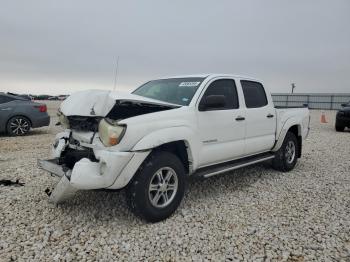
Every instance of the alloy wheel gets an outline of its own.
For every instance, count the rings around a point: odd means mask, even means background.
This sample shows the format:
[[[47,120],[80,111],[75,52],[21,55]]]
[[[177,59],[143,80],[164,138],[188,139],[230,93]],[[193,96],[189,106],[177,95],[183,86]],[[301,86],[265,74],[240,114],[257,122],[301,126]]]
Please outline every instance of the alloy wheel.
[[[295,145],[293,141],[288,141],[287,146],[286,144],[285,154],[286,160],[288,164],[291,164],[294,160],[296,152],[296,150]]]
[[[168,167],[164,167],[156,171],[152,177],[150,181],[149,188],[149,199],[152,205],[158,208],[162,208],[170,204],[174,199],[178,189],[178,178],[176,172],[172,168]]]
[[[30,127],[30,123],[25,118],[17,117],[13,119],[12,119],[10,123],[10,129],[13,134],[18,135],[23,135],[27,133],[29,131]]]

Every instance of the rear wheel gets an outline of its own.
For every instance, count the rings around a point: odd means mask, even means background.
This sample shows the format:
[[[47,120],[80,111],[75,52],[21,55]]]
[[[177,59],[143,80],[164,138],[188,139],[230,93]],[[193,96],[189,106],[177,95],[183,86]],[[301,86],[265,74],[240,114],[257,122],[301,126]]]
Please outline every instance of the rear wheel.
[[[343,126],[336,122],[335,127],[336,131],[341,132],[343,132],[345,128],[345,126]]]
[[[275,157],[273,160],[272,165],[273,163],[273,168],[280,171],[285,172],[292,170],[295,166],[297,162],[298,154],[299,152],[298,141],[294,133],[291,132],[287,132],[283,143],[280,149],[275,153]]]
[[[7,124],[7,133],[12,136],[21,136],[25,135],[29,132],[31,125],[30,121],[25,117],[21,116],[15,116],[10,119]]]
[[[185,187],[185,171],[182,163],[177,156],[169,152],[164,152],[161,151],[153,153],[148,157],[139,169],[131,182],[126,189],[127,204],[133,213],[149,222],[157,222],[165,219],[172,215],[179,205],[184,195]]]

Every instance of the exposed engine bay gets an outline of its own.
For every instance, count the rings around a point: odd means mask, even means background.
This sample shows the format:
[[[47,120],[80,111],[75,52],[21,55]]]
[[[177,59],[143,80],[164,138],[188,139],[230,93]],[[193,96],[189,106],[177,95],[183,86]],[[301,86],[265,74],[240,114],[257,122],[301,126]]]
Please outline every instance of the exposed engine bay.
[[[101,119],[101,117],[96,117],[76,116],[69,116],[67,117],[69,124],[70,128],[74,130],[83,131],[91,131],[95,132],[98,130],[98,126]]]
[[[117,121],[136,116],[146,114],[152,113],[160,111],[168,110],[180,107],[181,106],[171,105],[156,104],[150,103],[137,101],[123,100],[116,100],[115,104],[105,117]],[[97,132],[98,130],[99,123],[103,117],[99,116],[80,116],[72,115],[66,117],[70,128],[74,130],[81,131],[88,131]]]
[[[155,112],[167,110],[177,108],[181,106],[174,106],[158,104],[154,104],[142,102],[135,101],[121,100],[117,100],[115,105],[107,115],[106,117],[115,120],[120,120],[136,116]]]

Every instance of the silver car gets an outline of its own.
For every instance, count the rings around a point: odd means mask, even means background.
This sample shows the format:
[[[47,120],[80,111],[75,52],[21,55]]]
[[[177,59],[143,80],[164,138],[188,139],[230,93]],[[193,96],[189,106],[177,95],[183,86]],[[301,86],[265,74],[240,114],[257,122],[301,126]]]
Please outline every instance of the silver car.
[[[4,93],[0,92],[0,133],[6,133],[12,136],[19,136],[27,134],[31,128],[35,128],[39,127],[48,126],[50,122],[50,118],[48,114],[46,105],[41,103],[37,103],[22,97]]]

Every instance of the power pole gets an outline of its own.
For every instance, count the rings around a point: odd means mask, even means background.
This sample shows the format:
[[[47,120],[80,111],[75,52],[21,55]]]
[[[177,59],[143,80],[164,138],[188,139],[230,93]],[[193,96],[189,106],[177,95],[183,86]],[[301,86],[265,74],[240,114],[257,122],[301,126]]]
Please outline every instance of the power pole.
[[[294,91],[295,87],[296,89],[295,83],[293,83],[291,84],[292,88],[292,92],[291,92],[293,95]]]

